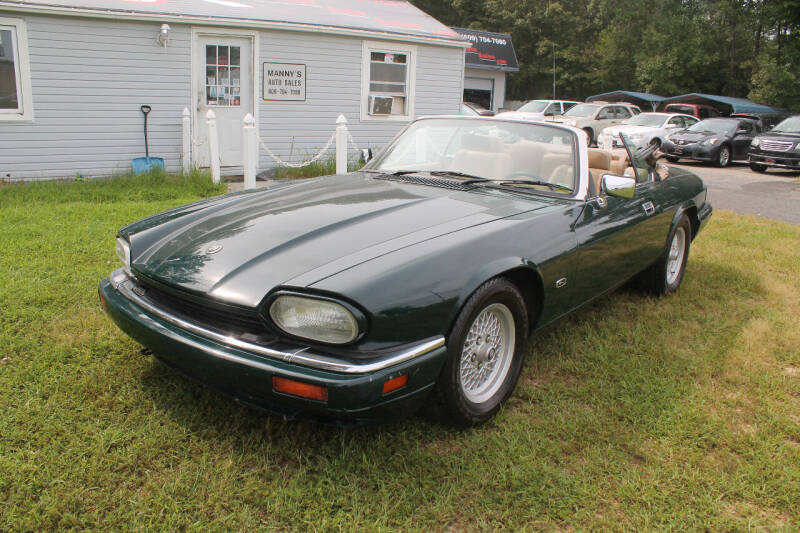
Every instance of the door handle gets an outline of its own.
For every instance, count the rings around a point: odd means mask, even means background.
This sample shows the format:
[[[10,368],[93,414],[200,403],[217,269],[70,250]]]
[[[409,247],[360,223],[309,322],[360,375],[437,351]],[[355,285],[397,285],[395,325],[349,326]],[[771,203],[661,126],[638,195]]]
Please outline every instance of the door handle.
[[[644,211],[647,216],[652,216],[655,212],[655,208],[652,202],[650,201],[649,201],[642,204],[642,207]]]

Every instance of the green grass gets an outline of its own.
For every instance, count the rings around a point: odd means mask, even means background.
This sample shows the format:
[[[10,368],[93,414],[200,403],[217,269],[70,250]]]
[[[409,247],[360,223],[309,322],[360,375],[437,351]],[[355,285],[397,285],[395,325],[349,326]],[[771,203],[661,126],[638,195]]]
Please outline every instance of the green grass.
[[[336,174],[336,167],[335,156],[328,156],[330,157],[320,159],[308,165],[299,168],[283,167],[276,167],[274,177],[277,179],[291,179],[308,178]],[[364,163],[357,161],[348,161],[348,173],[360,169]]]
[[[684,285],[677,294],[658,300],[625,289],[597,302],[533,340],[517,391],[495,420],[482,427],[460,432],[417,417],[377,427],[345,429],[282,420],[244,407],[184,379],[148,358],[104,316],[97,302],[96,284],[116,266],[113,245],[116,228],[135,219],[218,191],[203,176],[0,186],[0,441],[0,531],[93,530],[245,531],[262,530],[492,530],[496,529],[729,530],[796,530],[800,525],[800,227],[719,211],[693,246]]]

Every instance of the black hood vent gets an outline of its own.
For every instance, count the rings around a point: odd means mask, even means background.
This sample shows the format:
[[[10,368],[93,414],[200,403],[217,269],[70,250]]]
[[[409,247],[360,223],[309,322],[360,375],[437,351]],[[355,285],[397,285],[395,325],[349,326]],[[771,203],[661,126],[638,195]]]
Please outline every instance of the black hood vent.
[[[464,180],[440,178],[441,177],[426,177],[406,174],[400,175],[395,175],[387,174],[383,175],[375,176],[375,179],[393,181],[437,187],[460,191],[468,191],[477,187],[472,183],[464,183]]]

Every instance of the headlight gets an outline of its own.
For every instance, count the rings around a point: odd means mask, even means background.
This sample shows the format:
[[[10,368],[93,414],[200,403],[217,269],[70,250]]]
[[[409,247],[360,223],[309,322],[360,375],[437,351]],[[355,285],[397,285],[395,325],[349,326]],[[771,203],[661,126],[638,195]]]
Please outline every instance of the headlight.
[[[760,146],[760,139],[759,137],[755,137],[751,142],[751,146],[756,147]]]
[[[358,321],[352,312],[343,305],[330,300],[292,295],[280,295],[270,304],[269,315],[272,320],[280,329],[293,336],[331,344],[346,344],[356,339],[359,334],[359,328]]]
[[[717,138],[712,138],[705,141],[704,144],[711,145],[717,144],[716,143],[720,140]]]
[[[644,135],[635,133],[636,134],[633,134],[629,135],[629,138],[634,141],[639,141],[644,137],[642,136]]]
[[[564,119],[564,124],[574,127],[577,125],[577,121],[574,119],[566,119],[565,121]]]
[[[129,275],[131,275],[130,264],[130,245],[125,239],[121,238],[117,238],[116,241],[115,250],[118,257],[122,263],[124,271]]]

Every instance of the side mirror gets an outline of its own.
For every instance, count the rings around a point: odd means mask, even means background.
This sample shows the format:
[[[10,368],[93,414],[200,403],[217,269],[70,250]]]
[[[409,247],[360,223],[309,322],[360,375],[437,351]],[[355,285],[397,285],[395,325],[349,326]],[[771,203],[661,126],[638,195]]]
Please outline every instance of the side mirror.
[[[372,160],[373,158],[373,153],[371,148],[366,148],[361,150],[361,161],[365,164]]]
[[[601,193],[608,194],[608,195],[623,198],[632,198],[635,192],[636,180],[632,178],[614,175],[615,174],[604,174],[601,179]]]

